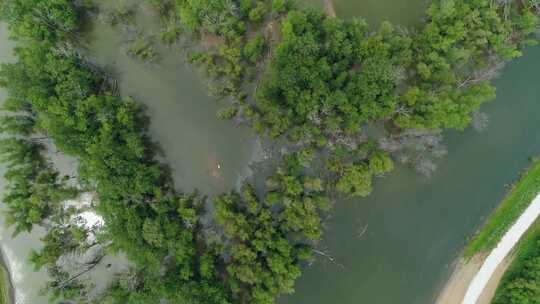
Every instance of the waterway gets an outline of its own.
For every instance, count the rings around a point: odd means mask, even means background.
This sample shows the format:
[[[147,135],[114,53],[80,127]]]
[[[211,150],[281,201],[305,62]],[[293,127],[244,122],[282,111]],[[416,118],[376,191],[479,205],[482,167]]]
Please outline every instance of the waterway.
[[[335,264],[324,258],[306,268],[296,287],[296,294],[282,297],[280,304],[306,303],[313,304],[339,303],[344,304],[370,303],[385,304],[403,303],[410,304],[425,304],[432,303],[448,278],[463,247],[504,195],[505,187],[514,181],[529,164],[529,157],[540,154],[540,134],[538,127],[540,88],[537,84],[536,76],[540,66],[540,46],[526,50],[525,56],[509,64],[502,72],[502,76],[494,81],[498,94],[498,98],[484,106],[482,110],[490,116],[490,124],[486,130],[479,132],[469,129],[464,132],[447,132],[445,141],[449,152],[447,157],[438,162],[439,169],[430,180],[405,168],[399,168],[389,176],[377,181],[374,193],[367,199],[337,202],[333,216],[326,224],[327,230],[319,248],[335,258]],[[351,6],[348,16],[354,15],[367,17],[378,22],[386,17],[361,10],[364,1],[348,1]],[[387,0],[378,2],[383,7],[398,5],[404,1]]]
[[[449,132],[446,137],[449,155],[438,163],[439,169],[430,180],[406,168],[400,168],[390,175],[377,181],[374,193],[367,199],[339,202],[327,223],[325,236],[318,248],[335,257],[335,264],[322,258],[306,268],[296,287],[296,294],[280,298],[280,304],[380,303],[431,304],[450,273],[463,246],[504,194],[505,185],[510,184],[528,164],[528,157],[540,154],[540,132],[536,132],[540,113],[540,89],[535,78],[540,67],[540,47],[527,50],[526,56],[511,63],[496,82],[499,97],[482,109],[490,116],[490,124],[485,131]],[[186,64],[182,50],[159,48],[162,59],[158,65],[147,65],[127,57],[122,35],[106,25],[97,25],[92,32],[89,49],[99,64],[107,64],[117,75],[121,92],[145,103],[152,121],[151,133],[162,147],[180,188],[186,190],[199,189],[204,193],[210,194],[234,187],[247,172],[249,162],[256,154],[256,140],[249,130],[215,119],[215,110],[220,106],[215,99],[207,95],[205,85],[197,73]],[[41,304],[47,302],[36,293],[46,277],[41,273],[35,274],[25,263],[30,248],[39,246],[39,232],[12,240],[9,231],[0,225],[0,241],[8,261],[18,296],[28,299],[24,303]],[[370,8],[369,1],[337,1],[336,12],[345,17],[364,16],[373,24],[388,20],[410,25],[421,22],[425,1],[407,1],[407,5],[399,9],[404,1],[396,0],[373,1],[381,9]],[[0,61],[10,60],[10,45],[6,39],[5,29],[0,27]]]
[[[32,267],[27,263],[29,254],[32,249],[37,249],[41,246],[39,239],[44,232],[39,229],[35,229],[32,234],[23,233],[13,240],[12,236],[13,230],[6,227],[3,216],[0,216],[0,248],[6,261],[5,262],[10,274],[15,292],[16,304],[36,304],[47,303],[46,298],[39,295],[39,287],[43,285],[46,279],[45,273],[41,272],[34,272]],[[0,22],[0,62],[8,62],[14,60],[12,52],[14,45],[12,41],[8,40],[8,32],[5,24]],[[5,181],[3,177],[5,168],[0,166],[0,195],[5,184]],[[4,90],[0,89],[0,105],[6,97]],[[5,211],[4,206],[0,204],[0,215]]]
[[[338,16],[345,19],[362,18],[374,27],[385,21],[389,21],[396,25],[403,26],[415,26],[420,25],[425,14],[425,10],[428,6],[429,0],[410,0],[406,1],[394,0],[299,0],[300,5],[305,8],[318,9],[323,9],[326,3],[333,5],[334,10]]]
[[[217,194],[234,188],[242,178],[249,174],[249,162],[257,156],[258,143],[253,133],[245,126],[236,126],[229,121],[220,120],[216,116],[218,109],[228,104],[209,95],[208,86],[203,80],[204,76],[186,62],[188,49],[178,46],[167,47],[159,43],[157,36],[161,28],[151,9],[137,9],[135,24],[146,37],[151,37],[160,60],[154,64],[144,63],[128,55],[129,36],[119,28],[114,28],[105,23],[95,22],[89,36],[89,55],[101,65],[112,71],[118,81],[120,92],[125,96],[132,96],[147,107],[146,112],[151,119],[150,134],[163,150],[166,161],[171,167],[177,186],[184,191],[200,190],[204,194]],[[131,0],[130,2],[143,6],[140,0]]]

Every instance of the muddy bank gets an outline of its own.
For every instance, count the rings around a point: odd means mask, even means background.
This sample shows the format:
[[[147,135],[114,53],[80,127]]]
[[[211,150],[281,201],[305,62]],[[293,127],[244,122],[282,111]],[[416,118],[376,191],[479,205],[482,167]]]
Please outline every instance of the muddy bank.
[[[503,236],[496,247],[489,254],[483,253],[479,253],[466,263],[458,265],[452,276],[436,302],[438,304],[451,304],[455,303],[472,304],[490,303],[499,282],[512,259],[512,251],[523,235],[531,226],[540,215],[540,196],[539,194],[519,218]]]

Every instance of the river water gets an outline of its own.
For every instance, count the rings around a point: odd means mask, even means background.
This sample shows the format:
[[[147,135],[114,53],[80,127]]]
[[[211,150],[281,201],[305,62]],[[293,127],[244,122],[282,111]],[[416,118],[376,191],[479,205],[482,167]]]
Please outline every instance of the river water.
[[[14,230],[6,228],[4,221],[4,217],[0,215],[0,243],[7,267],[10,272],[13,284],[16,291],[15,296],[18,304],[35,304],[46,303],[46,298],[39,295],[39,288],[45,282],[46,276],[43,272],[38,273],[34,272],[31,266],[27,263],[28,255],[32,249],[37,249],[41,246],[39,239],[42,235],[43,231],[38,229],[34,230],[32,234],[23,233],[14,239],[10,238]],[[5,24],[0,22],[0,62],[8,62],[14,60],[12,50],[14,46],[13,42],[8,39],[8,32]],[[5,168],[0,166],[0,189],[4,189],[5,181],[3,177]],[[5,98],[5,91],[0,88],[0,105]],[[5,208],[0,204],[0,213],[4,212]]]
[[[540,48],[531,48],[524,57],[509,65],[495,82],[499,98],[482,108],[490,117],[490,126],[481,133],[471,130],[462,133],[448,132],[446,139],[449,155],[438,163],[439,169],[430,180],[404,168],[398,168],[394,173],[377,181],[374,193],[367,199],[339,202],[326,225],[325,237],[318,248],[335,257],[335,264],[322,258],[307,268],[297,284],[295,295],[281,298],[280,304],[354,304],[363,303],[384,304],[388,303],[423,304],[431,303],[449,275],[464,244],[502,197],[506,188],[528,164],[528,157],[540,154],[540,134],[536,133],[540,107],[540,90],[535,77],[540,67]],[[257,153],[257,143],[250,131],[216,119],[217,101],[207,95],[205,86],[198,74],[184,63],[182,51],[158,47],[162,59],[158,65],[143,64],[126,56],[122,35],[106,25],[97,25],[92,32],[89,49],[99,64],[107,64],[116,72],[122,94],[133,96],[146,104],[151,120],[151,134],[162,146],[179,188],[185,190],[200,189],[203,193],[212,194],[234,187],[248,172],[248,163]],[[420,22],[425,6],[423,0],[407,1],[394,0],[372,1],[336,0],[336,11],[345,17],[364,16],[374,25],[385,19],[411,26]],[[39,246],[38,233],[11,240],[9,231],[1,224],[0,241],[11,269],[18,295],[26,295],[26,303],[37,304],[46,303],[45,299],[37,296],[37,288],[45,278],[44,274],[34,274],[24,262],[30,248]],[[0,27],[0,61],[10,60],[11,45],[6,39],[5,28]]]
[[[529,157],[540,154],[540,134],[538,130],[538,118],[540,114],[540,88],[537,83],[537,73],[540,68],[540,46],[526,50],[525,56],[511,63],[503,70],[500,78],[494,81],[498,94],[496,100],[485,105],[482,110],[490,116],[490,124],[486,130],[479,132],[469,129],[464,132],[447,132],[445,141],[448,147],[448,156],[440,161],[438,170],[430,180],[404,168],[399,168],[390,175],[377,181],[374,193],[367,199],[340,202],[336,205],[333,216],[326,224],[327,228],[319,248],[335,258],[335,264],[319,257],[318,262],[306,268],[296,287],[296,294],[282,298],[280,304],[325,304],[329,303],[352,304],[364,303],[383,304],[427,304],[433,302],[456,264],[460,251],[485,218],[503,197],[506,186],[516,180],[519,174],[530,164]],[[351,1],[347,17],[353,15],[369,17],[373,24],[385,19],[390,15],[376,15],[361,9],[371,1]],[[406,1],[385,0],[376,2],[383,7],[399,6]],[[405,15],[411,13],[409,9],[416,3],[413,13],[423,5],[423,1],[407,1],[410,8],[401,12]]]
[[[389,21],[396,25],[403,26],[413,26],[421,24],[424,14],[430,0],[409,0],[405,1],[401,0],[297,0],[301,7],[315,9],[323,9],[327,1],[332,4],[337,15],[342,18],[349,19],[357,17],[365,19],[371,25],[376,26],[384,21]]]
[[[243,177],[249,174],[249,162],[256,157],[258,144],[256,138],[247,127],[236,127],[231,122],[218,119],[215,114],[219,108],[228,104],[210,96],[207,92],[207,84],[202,81],[203,76],[186,62],[186,50],[177,46],[169,48],[159,44],[155,36],[159,33],[160,26],[151,14],[149,9],[140,9],[135,22],[139,29],[144,29],[144,35],[153,38],[160,59],[157,64],[144,63],[127,55],[128,44],[125,33],[104,23],[95,23],[90,33],[89,54],[101,65],[113,71],[119,82],[120,92],[125,96],[131,96],[144,104],[151,119],[150,133],[164,151],[166,161],[171,167],[177,186],[184,191],[200,190],[204,194],[217,194],[234,188]],[[134,4],[139,0],[132,0]]]

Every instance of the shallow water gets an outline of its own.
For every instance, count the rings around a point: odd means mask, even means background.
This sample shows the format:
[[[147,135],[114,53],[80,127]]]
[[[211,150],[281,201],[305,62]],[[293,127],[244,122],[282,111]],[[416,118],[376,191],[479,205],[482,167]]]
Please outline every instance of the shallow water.
[[[320,249],[335,257],[336,263],[331,263],[321,258],[312,266],[306,268],[296,287],[296,294],[282,298],[280,304],[324,304],[331,303],[350,304],[365,303],[388,304],[400,303],[411,304],[425,304],[432,303],[448,277],[463,247],[485,218],[502,199],[506,186],[513,182],[530,163],[529,158],[540,154],[540,133],[538,129],[538,118],[540,114],[540,88],[537,83],[537,73],[540,68],[540,46],[526,50],[525,56],[513,62],[503,70],[500,78],[494,81],[498,92],[497,99],[485,105],[482,110],[490,116],[490,126],[481,133],[468,129],[464,133],[448,132],[446,138],[449,152],[447,157],[438,162],[439,169],[431,179],[425,178],[405,168],[400,168],[388,176],[377,181],[374,193],[367,199],[339,202],[336,206],[333,217],[329,221]]]
[[[425,10],[429,2],[428,0],[339,0],[330,0],[333,4],[337,16],[347,19],[351,19],[355,17],[359,17],[363,18],[371,25],[376,26],[385,21],[389,21],[396,25],[407,26],[415,26],[421,24]],[[323,9],[326,0],[298,0],[299,4],[304,7],[316,9]]]
[[[413,26],[421,24],[428,1],[429,0],[409,0],[405,1],[401,0],[334,0],[334,4],[337,15],[344,18],[349,19],[360,16],[366,19],[368,23],[376,25],[384,21],[389,21],[396,25],[407,26]]]
[[[431,303],[449,274],[463,245],[503,196],[505,189],[529,163],[528,158],[540,153],[540,135],[538,127],[540,89],[535,76],[540,67],[540,47],[528,50],[525,57],[511,63],[495,83],[498,89],[498,98],[483,108],[490,117],[490,126],[482,134],[468,129],[465,133],[449,132],[446,140],[450,154],[439,162],[439,171],[429,180],[405,168],[400,168],[387,177],[377,180],[374,193],[367,199],[339,202],[327,224],[327,231],[319,248],[335,257],[336,264],[320,259],[313,265],[306,268],[296,287],[296,295],[281,298],[281,304],[329,304],[385,303],[423,304]],[[247,163],[256,152],[254,136],[246,129],[233,127],[231,123],[215,119],[216,101],[207,95],[205,86],[195,72],[187,66],[176,51],[161,50],[163,59],[158,67],[151,67],[126,57],[120,35],[105,25],[94,28],[91,49],[100,63],[110,64],[119,76],[122,94],[133,95],[146,104],[152,121],[151,132],[166,152],[166,160],[171,163],[178,186],[184,190],[199,188],[205,193],[215,193],[234,186],[247,170]],[[32,304],[46,303],[45,299],[37,297],[37,288],[45,278],[42,274],[34,274],[26,263],[26,255],[30,247],[38,244],[36,235],[11,240],[6,229],[0,228],[1,244],[6,253],[13,252],[8,258],[14,275],[21,278],[15,285],[19,294],[25,294]],[[335,10],[348,12],[343,16],[363,15],[374,24],[386,19],[406,24],[410,13],[419,16],[411,24],[420,19],[424,8],[412,5],[401,10],[406,16],[400,16],[390,12],[405,1],[392,0],[376,1],[384,9],[369,11],[369,1],[348,2],[356,9],[347,9],[337,0]],[[0,60],[9,60],[9,46],[5,39],[5,29],[0,27]],[[218,163],[222,169],[218,172],[224,178],[216,180],[215,169]]]
[[[151,119],[150,132],[152,137],[161,147],[165,153],[166,162],[170,165],[177,185],[183,191],[201,190],[203,194],[214,194],[233,189],[240,180],[248,174],[248,165],[256,153],[257,144],[255,137],[247,127],[236,127],[229,121],[219,120],[216,116],[217,109],[228,104],[208,95],[207,86],[202,80],[202,76],[185,62],[185,51],[175,48],[169,48],[156,44],[161,60],[156,64],[144,63],[128,56],[126,51],[129,45],[125,43],[125,35],[120,31],[102,23],[96,23],[91,31],[89,48],[90,54],[102,65],[106,66],[114,72],[121,92],[125,96],[133,96],[147,107],[147,113]],[[151,29],[146,34],[151,35],[156,33],[151,31],[159,27],[152,16],[142,14],[135,22],[146,30]]]
[[[34,304],[47,303],[46,298],[39,295],[39,286],[43,286],[47,276],[42,272],[37,273],[33,271],[32,267],[27,263],[28,255],[32,249],[38,249],[40,245],[39,237],[44,233],[39,229],[34,230],[32,234],[22,233],[18,238],[12,239],[11,236],[14,230],[6,228],[3,216],[0,216],[0,241],[1,249],[6,260],[6,264],[11,275],[13,285],[16,291],[15,295],[17,304]],[[13,60],[12,50],[14,46],[13,42],[9,41],[7,29],[5,23],[0,23],[0,62],[8,62]],[[2,165],[0,168],[0,189],[4,189],[5,181],[3,177],[5,169]],[[0,89],[0,105],[6,97],[4,90]],[[5,207],[0,204],[0,213],[4,213]]]

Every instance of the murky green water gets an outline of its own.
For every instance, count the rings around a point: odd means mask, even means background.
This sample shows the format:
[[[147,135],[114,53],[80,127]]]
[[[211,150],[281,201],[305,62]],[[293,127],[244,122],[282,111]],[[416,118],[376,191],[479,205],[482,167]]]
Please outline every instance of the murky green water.
[[[306,268],[296,287],[296,294],[282,298],[280,304],[325,304],[329,303],[350,304],[366,303],[371,304],[425,304],[432,303],[448,277],[464,244],[503,196],[505,189],[529,163],[529,157],[540,154],[540,134],[538,127],[540,112],[540,88],[537,83],[537,74],[540,69],[540,47],[528,49],[524,57],[511,63],[502,73],[502,77],[494,82],[499,92],[496,100],[484,106],[483,111],[490,115],[490,126],[481,133],[468,129],[465,133],[449,132],[446,140],[449,150],[448,156],[439,162],[439,171],[429,180],[405,168],[400,168],[386,178],[378,180],[373,194],[367,199],[337,203],[332,220],[328,221],[324,239],[319,248],[335,257],[337,263],[331,263],[321,258],[313,265]],[[404,1],[381,1],[397,5]]]
[[[365,18],[371,24],[378,24],[383,21],[389,21],[396,25],[408,26],[412,26],[420,24],[423,18],[429,0],[409,0],[405,1],[401,0],[334,0],[334,4],[337,15],[347,19],[351,19],[358,16]]]
[[[415,26],[420,24],[424,16],[429,0],[340,0],[330,0],[333,4],[336,14],[340,17],[347,19],[351,19],[355,17],[363,17],[369,24],[376,26],[384,21],[389,21],[396,25],[409,26]],[[299,0],[298,3],[303,7],[318,9],[323,9],[326,0]]]
[[[368,199],[337,203],[333,216],[327,223],[325,237],[319,248],[335,257],[336,264],[322,259],[307,267],[297,285],[296,295],[281,298],[281,304],[358,304],[431,303],[449,274],[459,252],[467,239],[502,197],[505,185],[513,181],[521,170],[528,165],[528,157],[540,153],[540,135],[537,122],[540,115],[540,90],[535,77],[540,69],[540,48],[529,49],[524,57],[510,64],[497,81],[498,99],[484,107],[490,118],[490,127],[481,133],[469,130],[464,133],[448,133],[449,156],[439,162],[438,172],[429,180],[403,168],[377,181],[376,190]],[[247,164],[255,153],[254,137],[247,129],[233,127],[230,122],[222,122],[215,119],[216,101],[207,96],[205,86],[194,71],[187,66],[178,52],[159,48],[163,59],[158,66],[151,67],[126,57],[121,35],[105,25],[93,29],[90,49],[100,63],[110,65],[118,74],[120,88],[123,94],[132,95],[147,105],[152,120],[151,133],[166,152],[167,161],[171,163],[179,188],[187,190],[198,188],[205,193],[215,193],[232,187],[246,172]],[[374,23],[387,19],[405,24],[415,24],[423,14],[423,1],[395,1],[343,1],[335,1],[338,14],[348,17],[356,14],[365,16]],[[25,294],[30,304],[46,303],[45,299],[37,297],[37,288],[45,278],[43,274],[34,274],[24,262],[29,248],[38,245],[36,235],[11,240],[8,231],[1,226],[0,237],[2,248],[7,255],[19,294]],[[5,29],[0,26],[0,61],[10,60],[10,45],[6,39]]]
[[[6,228],[4,221],[4,217],[0,215],[0,241],[1,249],[6,260],[6,264],[11,274],[13,284],[16,291],[17,304],[35,304],[46,303],[46,298],[39,296],[39,289],[46,280],[46,275],[42,272],[38,273],[34,272],[31,266],[27,263],[28,255],[32,249],[38,249],[40,245],[39,237],[44,233],[38,229],[34,230],[34,233],[30,234],[23,233],[16,239],[10,238],[14,230]],[[14,46],[12,42],[8,40],[8,33],[5,23],[0,23],[0,62],[8,62],[13,60],[12,50]],[[0,189],[4,189],[5,181],[3,177],[5,168],[0,166]],[[6,97],[4,90],[0,89],[0,105]],[[4,207],[0,204],[0,213],[4,212]]]
[[[146,64],[128,56],[126,50],[130,44],[125,44],[125,35],[108,25],[96,23],[90,35],[90,54],[96,58],[100,65],[108,66],[116,75],[121,93],[126,96],[133,96],[147,107],[147,113],[151,119],[150,131],[152,136],[164,150],[166,161],[170,164],[178,187],[184,191],[200,190],[206,194],[214,194],[229,190],[235,186],[241,178],[248,174],[248,164],[255,155],[257,146],[255,137],[247,127],[236,127],[229,121],[221,121],[215,116],[219,107],[227,104],[209,96],[207,92],[207,86],[201,79],[198,72],[185,63],[186,52],[156,44],[161,59],[157,65]],[[145,30],[145,34],[152,35],[152,29],[159,28],[152,16],[144,15],[137,18],[137,25]]]

